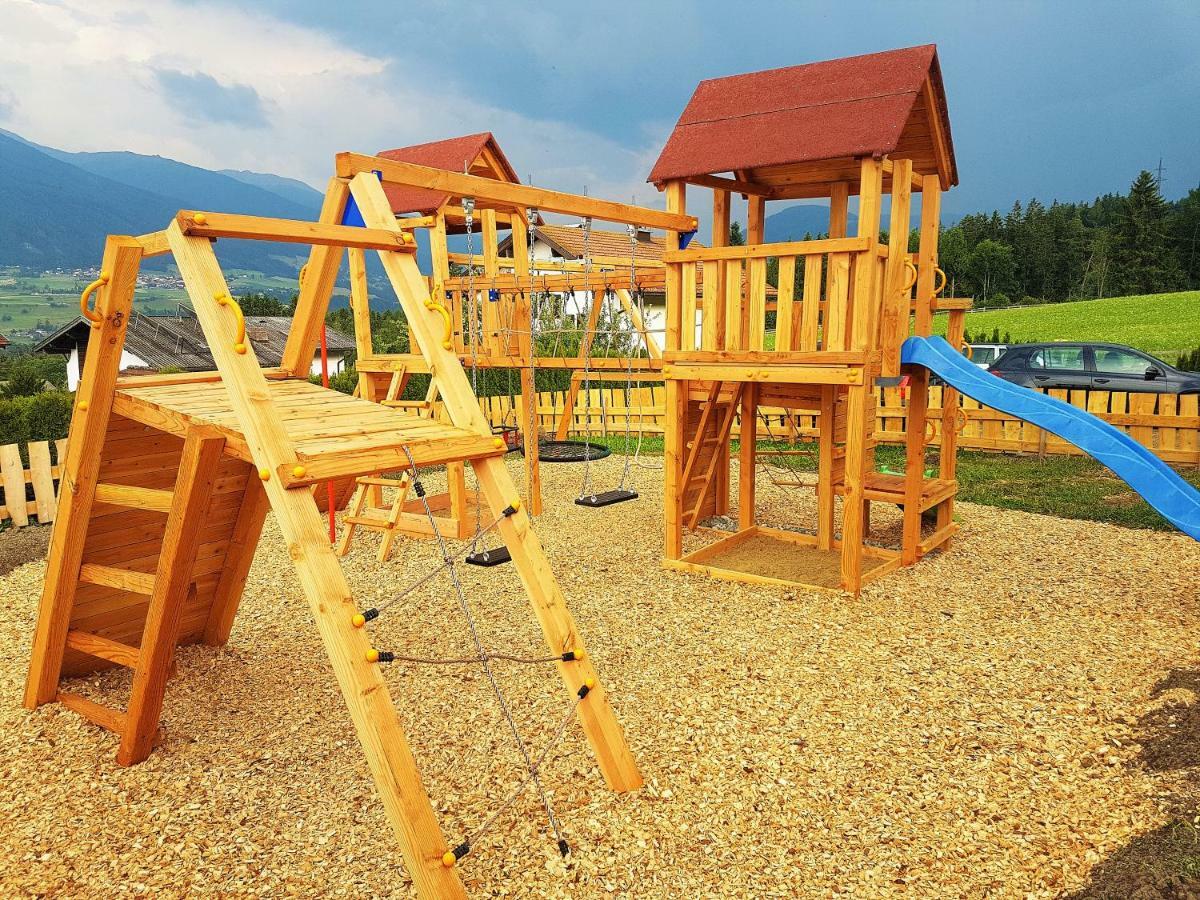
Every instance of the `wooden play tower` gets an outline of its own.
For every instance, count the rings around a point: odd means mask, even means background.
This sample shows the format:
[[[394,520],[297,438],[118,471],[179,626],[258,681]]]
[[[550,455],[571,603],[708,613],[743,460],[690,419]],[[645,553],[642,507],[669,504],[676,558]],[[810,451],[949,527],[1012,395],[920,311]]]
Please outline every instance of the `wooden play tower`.
[[[956,408],[954,393],[948,389],[938,422],[927,416],[927,370],[901,371],[900,346],[909,334],[930,335],[935,310],[951,310],[948,340],[960,344],[967,301],[939,299],[945,276],[938,268],[939,196],[958,181],[944,90],[933,45],[705,81],[697,87],[648,179],[665,191],[669,212],[684,213],[688,186],[712,189],[713,248],[684,249],[669,231],[667,263],[668,320],[663,373],[667,386],[665,565],[753,583],[800,584],[858,592],[862,586],[947,544],[954,532]],[[757,521],[755,487],[757,410],[765,406],[817,413],[820,435],[815,529],[812,534],[769,528]],[[876,471],[874,441],[877,379],[905,374],[910,380],[903,476]],[[767,202],[828,197],[831,221],[828,239],[765,244]],[[731,430],[740,418],[737,531],[684,554],[684,536],[707,517],[730,511]],[[904,513],[902,546],[893,549],[869,543],[871,502],[901,505]],[[732,195],[748,199],[748,245],[726,247]],[[919,249],[909,254],[910,205],[920,193]],[[769,259],[777,260],[778,301],[766,303]],[[927,445],[939,444],[940,466],[932,478],[925,474]],[[770,312],[775,314],[774,342],[767,341]],[[849,228],[853,197],[857,199],[857,225]],[[923,517],[937,522],[922,531]]]
[[[365,626],[376,610],[361,615],[313,501],[313,486],[321,481],[442,464],[470,464],[477,474],[480,494],[514,562],[548,646],[554,664],[609,787],[622,792],[640,786],[640,775],[502,459],[505,447],[492,435],[447,333],[448,314],[417,269],[412,236],[399,227],[376,173],[387,161],[367,157],[361,166],[344,154],[317,223],[205,212],[180,212],[163,232],[108,238],[101,275],[80,301],[93,327],[72,418],[68,449],[25,695],[28,708],[57,701],[119,735],[118,762],[126,766],[146,759],[157,740],[159,718],[177,644],[222,644],[227,640],[267,511],[274,511],[410,874],[422,897],[463,896],[454,864],[465,849],[448,851],[398,717]],[[344,251],[377,251],[419,347],[421,364],[437,381],[447,421],[419,417],[312,385],[306,378]],[[141,260],[172,253],[217,366],[215,372],[119,377],[120,359]],[[292,328],[280,367],[261,369],[211,244],[229,238],[312,245]],[[127,710],[108,708],[73,691],[62,679],[117,666],[133,670]]]

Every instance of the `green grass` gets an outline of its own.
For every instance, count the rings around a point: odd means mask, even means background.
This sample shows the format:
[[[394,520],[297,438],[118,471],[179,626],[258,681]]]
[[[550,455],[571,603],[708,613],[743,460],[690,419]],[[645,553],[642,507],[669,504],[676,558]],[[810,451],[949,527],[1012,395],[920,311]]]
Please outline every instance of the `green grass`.
[[[1171,526],[1135,492],[1103,466],[1087,457],[1050,456],[1043,460],[1030,457],[961,450],[958,459],[959,498],[965,501],[1002,508],[1039,513],[1071,519],[1104,522],[1131,528],[1173,530]],[[879,469],[903,471],[904,455],[901,447],[879,446],[876,455]],[[800,455],[775,460],[798,471],[815,471],[816,456]],[[661,455],[663,448],[661,436],[643,438],[641,451],[644,456]],[[592,440],[610,447],[615,455],[624,451],[624,435],[615,435],[605,439],[593,435]],[[1180,474],[1200,490],[1200,470],[1180,468]],[[630,441],[631,451],[636,442],[636,434]],[[786,444],[778,443],[777,448],[786,449]]]
[[[966,314],[966,330],[973,334],[998,328],[1002,334],[1010,332],[1015,342],[1064,340],[1103,341],[1126,344],[1173,363],[1181,353],[1200,346],[1200,291],[1122,297],[973,312]],[[935,330],[944,335],[947,317],[942,315],[935,318]]]

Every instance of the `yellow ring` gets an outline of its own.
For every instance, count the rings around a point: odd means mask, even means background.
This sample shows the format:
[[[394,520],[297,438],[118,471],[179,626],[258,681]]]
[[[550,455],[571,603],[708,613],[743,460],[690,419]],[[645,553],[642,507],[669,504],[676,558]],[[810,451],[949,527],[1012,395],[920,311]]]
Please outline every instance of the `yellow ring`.
[[[244,316],[238,303],[227,293],[218,293],[214,295],[219,305],[231,307],[235,315],[237,324],[237,334],[234,345],[235,352],[243,354],[247,351],[246,336],[246,328]]]
[[[442,341],[443,349],[451,349],[453,332],[452,327],[452,321],[450,313],[445,306],[438,302],[435,298],[440,287],[435,286],[433,293],[425,303],[426,308],[437,312],[443,317],[444,323],[444,335]]]
[[[88,306],[90,295],[100,287],[109,283],[110,277],[108,272],[102,271],[97,279],[89,284],[81,294],[80,303],[81,315],[91,323],[93,328],[99,328],[104,318],[100,313],[90,310]]]
[[[914,263],[910,260],[906,260],[905,265],[910,274],[905,284],[903,285],[902,290],[906,292],[910,290],[916,282],[918,275],[918,270]]]
[[[933,290],[933,296],[936,297],[940,295],[946,286],[947,280],[946,273],[941,268],[935,267],[935,284]],[[940,276],[940,283],[938,280],[938,276]]]

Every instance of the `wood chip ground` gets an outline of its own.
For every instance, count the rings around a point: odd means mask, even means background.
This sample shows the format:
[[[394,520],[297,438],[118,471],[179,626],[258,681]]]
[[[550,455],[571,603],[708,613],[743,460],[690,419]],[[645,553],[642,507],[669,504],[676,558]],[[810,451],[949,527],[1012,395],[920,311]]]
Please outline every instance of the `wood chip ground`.
[[[620,797],[606,790],[576,725],[550,755],[542,774],[575,852],[561,862],[535,794],[527,793],[461,864],[461,875],[473,896],[583,897],[1052,897],[1087,889],[1104,866],[1195,801],[1200,716],[1193,714],[1200,673],[1200,546],[1188,538],[960,504],[962,531],[952,550],[870,586],[858,600],[826,593],[735,585],[661,570],[661,472],[635,469],[641,500],[597,510],[574,506],[580,466],[546,466],[547,510],[537,527],[647,779],[644,790]],[[411,890],[304,600],[274,524],[269,522],[232,637],[226,649],[183,648],[164,708],[165,743],[145,764],[126,770],[114,765],[116,740],[57,704],[26,712],[19,701],[44,568],[39,561],[0,578],[0,887],[4,897],[243,896],[407,897]],[[395,699],[450,844],[479,823],[520,778],[520,763],[485,681],[476,668],[393,665],[388,672]],[[461,615],[445,578],[396,605],[375,625],[378,647],[421,656],[460,656],[470,646]],[[540,635],[512,566],[462,571],[487,646],[541,654]],[[544,746],[569,701],[551,667],[497,663],[500,680],[531,747]],[[382,568],[374,561],[375,535],[358,540],[346,567],[366,606],[387,597],[435,565],[434,544],[410,541]],[[812,522],[812,490],[776,488],[760,479],[765,521],[781,524]],[[112,705],[123,705],[129,677],[110,672],[76,688]],[[592,464],[597,487],[615,485],[622,460]],[[885,543],[896,516],[884,508],[875,517]]]

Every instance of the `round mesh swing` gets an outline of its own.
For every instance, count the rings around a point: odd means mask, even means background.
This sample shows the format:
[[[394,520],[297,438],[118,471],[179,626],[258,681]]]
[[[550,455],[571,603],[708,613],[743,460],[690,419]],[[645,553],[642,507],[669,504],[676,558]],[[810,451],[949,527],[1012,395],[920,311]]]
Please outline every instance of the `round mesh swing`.
[[[580,463],[602,459],[610,455],[611,450],[603,445],[586,441],[558,440],[554,441],[539,441],[538,449],[539,461],[553,463]],[[524,445],[520,451],[524,456]]]

